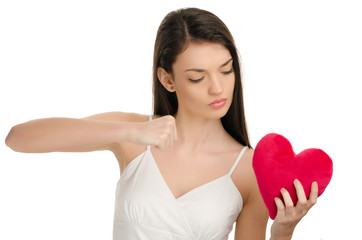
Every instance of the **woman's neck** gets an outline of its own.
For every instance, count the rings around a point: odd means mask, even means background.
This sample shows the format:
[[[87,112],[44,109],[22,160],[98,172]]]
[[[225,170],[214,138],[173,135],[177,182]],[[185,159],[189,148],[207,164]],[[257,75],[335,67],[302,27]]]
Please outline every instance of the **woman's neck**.
[[[176,120],[176,124],[178,137],[177,144],[180,146],[190,149],[198,149],[212,146],[215,144],[220,144],[220,140],[229,137],[227,133],[224,129],[222,125],[221,119],[207,119],[199,117],[192,117],[188,115],[184,114],[176,114],[175,118]]]

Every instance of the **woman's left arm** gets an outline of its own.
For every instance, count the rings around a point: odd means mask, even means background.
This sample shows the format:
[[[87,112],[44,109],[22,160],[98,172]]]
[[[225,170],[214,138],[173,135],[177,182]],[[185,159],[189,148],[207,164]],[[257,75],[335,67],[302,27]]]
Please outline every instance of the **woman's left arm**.
[[[252,153],[247,157],[246,164],[242,169],[247,170],[238,176],[245,176],[237,180],[243,182],[247,188],[247,194],[243,198],[243,208],[238,217],[236,222],[235,233],[235,240],[265,240],[266,228],[269,215],[268,211],[261,196],[255,175],[252,166],[253,151],[249,151]],[[270,240],[290,240],[297,224],[306,214],[312,206],[316,203],[318,194],[318,187],[316,182],[312,184],[311,192],[308,200],[306,197],[302,184],[297,179],[294,183],[298,199],[298,202],[295,207],[288,191],[282,188],[281,192],[284,202],[279,198],[274,199],[278,209],[276,217],[271,227],[271,235]]]
[[[250,189],[249,193],[244,200],[243,204],[243,208],[238,217],[236,222],[235,231],[235,240],[265,240],[266,230],[268,220],[269,216],[268,211],[264,203],[259,191],[256,179],[251,180],[253,181],[248,182]]]

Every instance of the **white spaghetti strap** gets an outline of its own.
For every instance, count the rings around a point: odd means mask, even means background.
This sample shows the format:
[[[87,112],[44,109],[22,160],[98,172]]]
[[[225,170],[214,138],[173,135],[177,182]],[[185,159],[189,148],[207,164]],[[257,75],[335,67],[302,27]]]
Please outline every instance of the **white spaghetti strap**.
[[[247,146],[245,146],[240,152],[233,165],[228,174],[231,175],[236,167],[238,163],[242,157],[244,153],[247,148]]]
[[[152,115],[149,115],[149,121],[152,121]],[[149,145],[147,145],[147,150],[149,151],[151,146]]]

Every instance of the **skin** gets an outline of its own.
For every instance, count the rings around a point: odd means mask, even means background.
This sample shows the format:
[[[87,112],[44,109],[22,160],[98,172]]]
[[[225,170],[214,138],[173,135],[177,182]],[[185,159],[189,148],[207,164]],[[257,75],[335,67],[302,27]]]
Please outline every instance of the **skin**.
[[[6,140],[6,144],[14,150],[21,152],[52,152],[56,151],[73,152],[103,150],[109,150],[113,152],[119,163],[121,173],[132,160],[146,149],[146,145],[151,145],[151,150],[162,175],[176,199],[177,198],[197,187],[226,174],[230,169],[243,146],[231,137],[222,126],[220,118],[225,115],[231,103],[235,79],[232,69],[232,60],[229,51],[221,44],[207,43],[190,43],[184,52],[178,55],[170,73],[159,67],[157,72],[161,83],[169,92],[176,92],[179,103],[179,108],[176,116],[154,116],[152,121],[148,121],[148,116],[136,114],[116,112],[98,114],[83,119],[57,118],[40,119],[13,126]],[[235,231],[235,239],[239,240],[256,239],[265,239],[265,234],[268,217],[268,212],[260,195],[252,166],[253,150],[248,149],[235,169],[231,177],[243,199],[243,208],[237,219]],[[271,239],[291,239],[295,227],[301,219],[317,201],[317,184],[313,183],[310,198],[306,199],[304,191],[299,181],[295,181],[295,186],[299,202],[294,206],[287,191],[283,188],[281,191],[284,203],[278,197],[275,201],[278,208],[278,212],[271,229]],[[226,98],[226,104],[217,110],[208,105],[215,99]]]

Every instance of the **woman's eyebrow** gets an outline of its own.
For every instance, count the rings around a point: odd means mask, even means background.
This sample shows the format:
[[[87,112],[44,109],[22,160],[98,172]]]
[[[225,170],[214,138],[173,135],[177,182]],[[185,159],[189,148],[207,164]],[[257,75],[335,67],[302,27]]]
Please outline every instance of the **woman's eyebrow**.
[[[190,69],[186,69],[185,72],[191,71],[200,72],[204,72],[207,70],[203,69],[196,68],[192,68]],[[233,59],[234,58],[231,58],[228,60],[220,66],[220,68],[225,66],[229,64]]]
[[[230,59],[221,65],[220,67],[224,67],[225,66],[229,64],[227,63],[230,63],[233,59],[234,58],[230,58]]]
[[[204,72],[207,70],[195,68],[191,68],[193,69],[188,69],[184,71],[186,72],[191,71],[200,72]]]

